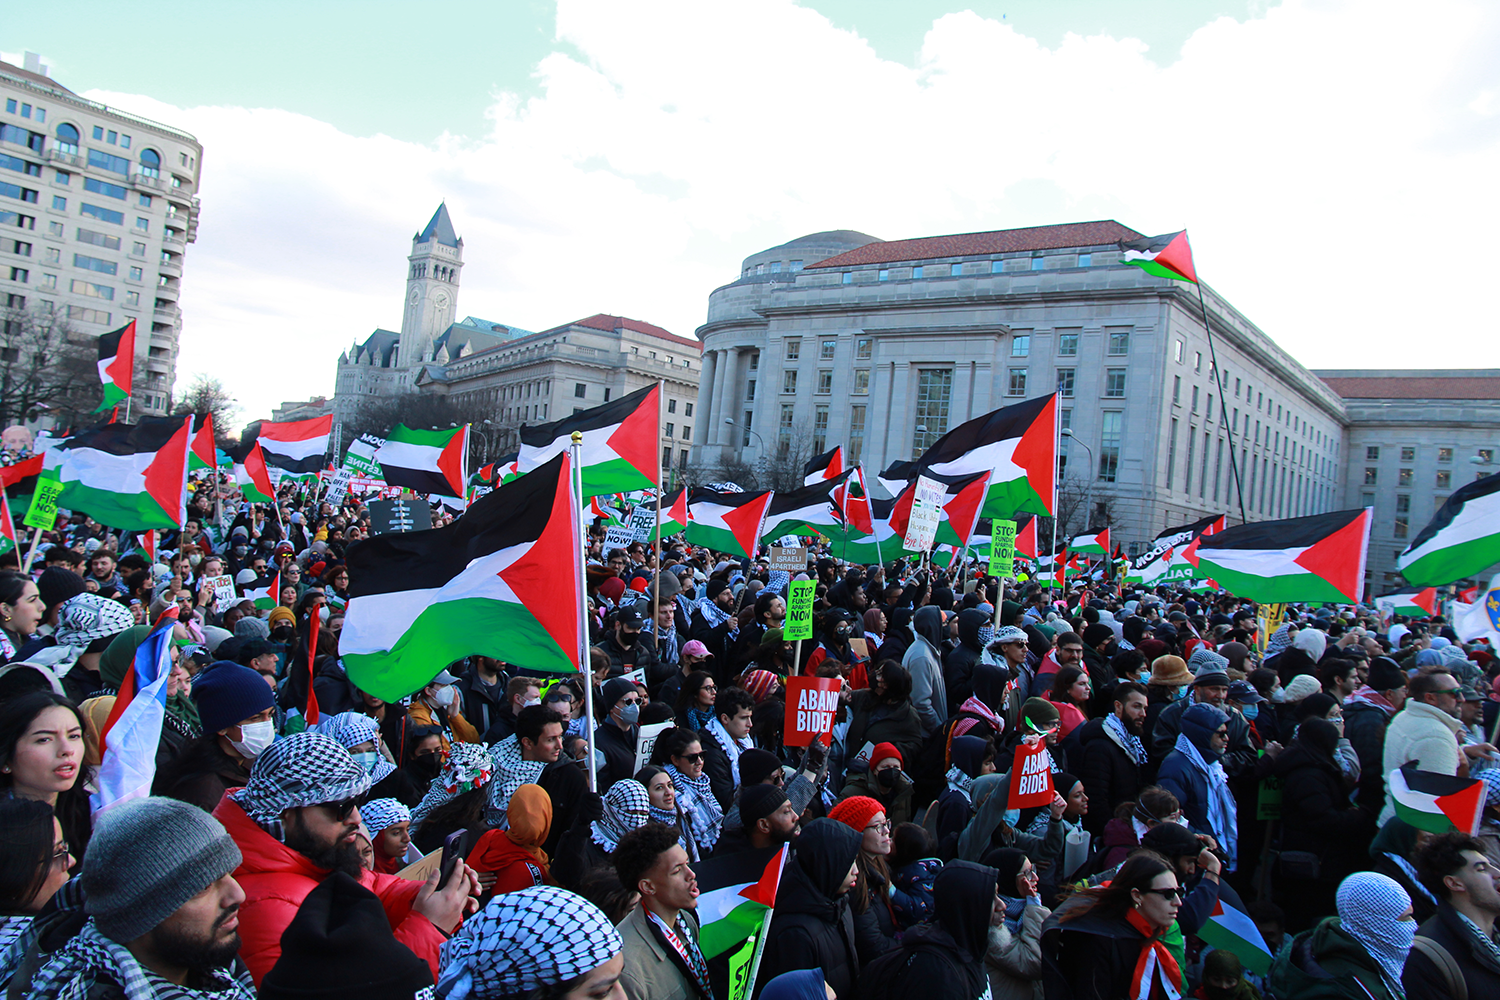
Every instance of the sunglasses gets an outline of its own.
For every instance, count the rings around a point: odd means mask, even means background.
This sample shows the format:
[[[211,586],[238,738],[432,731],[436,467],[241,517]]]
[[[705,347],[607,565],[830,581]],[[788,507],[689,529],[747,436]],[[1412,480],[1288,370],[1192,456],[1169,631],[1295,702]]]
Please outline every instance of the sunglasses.
[[[1171,888],[1152,888],[1140,890],[1141,892],[1159,895],[1166,899],[1175,898],[1180,900],[1185,897],[1186,891],[1181,887],[1173,887]]]
[[[691,754],[685,754],[675,755],[680,759],[691,762],[702,762],[706,756],[703,751]]]
[[[319,804],[321,808],[325,809],[338,820],[342,821],[349,818],[358,805],[358,800],[352,798],[336,802]]]

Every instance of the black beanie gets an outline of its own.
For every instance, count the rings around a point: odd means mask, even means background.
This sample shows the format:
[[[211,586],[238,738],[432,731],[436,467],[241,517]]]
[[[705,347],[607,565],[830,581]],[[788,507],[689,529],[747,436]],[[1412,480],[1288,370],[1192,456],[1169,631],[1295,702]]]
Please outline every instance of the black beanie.
[[[48,610],[55,608],[63,602],[84,592],[86,588],[82,576],[62,566],[51,566],[42,571],[37,581],[38,594]]]
[[[746,787],[763,783],[770,775],[782,767],[781,760],[774,754],[761,748],[753,748],[742,752],[738,760],[742,786]]]
[[[789,800],[785,793],[778,786],[759,784],[742,788],[739,802],[742,824],[746,830],[751,829],[761,819],[768,817]]]
[[[345,873],[334,872],[308,894],[281,938],[281,955],[261,983],[259,997],[264,1000],[360,997],[364,1000],[412,1000],[420,996],[430,997],[435,984],[429,964],[395,939],[380,899]]]
[[[1389,657],[1377,656],[1371,661],[1367,681],[1368,686],[1378,692],[1382,692],[1402,687],[1408,683],[1408,677],[1398,663]]]

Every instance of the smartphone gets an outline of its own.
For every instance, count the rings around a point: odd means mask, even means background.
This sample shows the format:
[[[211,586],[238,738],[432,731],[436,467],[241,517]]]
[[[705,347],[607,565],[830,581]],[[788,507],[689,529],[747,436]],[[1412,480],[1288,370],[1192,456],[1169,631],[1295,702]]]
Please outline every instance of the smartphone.
[[[437,889],[441,890],[445,887],[452,875],[461,856],[461,848],[466,829],[459,829],[445,838],[443,846],[439,869],[440,873]]]

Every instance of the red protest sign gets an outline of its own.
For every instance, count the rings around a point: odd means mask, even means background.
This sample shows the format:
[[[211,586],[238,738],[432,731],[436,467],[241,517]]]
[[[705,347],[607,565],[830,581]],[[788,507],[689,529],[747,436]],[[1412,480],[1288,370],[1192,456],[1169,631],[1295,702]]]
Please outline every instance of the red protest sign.
[[[1050,769],[1051,759],[1043,739],[1027,740],[1017,746],[1011,772],[1011,779],[1007,807],[1012,810],[1050,805],[1054,795]]]
[[[808,746],[815,737],[824,737],[825,744],[831,741],[831,734],[839,704],[839,695],[842,684],[841,678],[789,677],[786,683],[786,712],[783,740],[785,746]]]

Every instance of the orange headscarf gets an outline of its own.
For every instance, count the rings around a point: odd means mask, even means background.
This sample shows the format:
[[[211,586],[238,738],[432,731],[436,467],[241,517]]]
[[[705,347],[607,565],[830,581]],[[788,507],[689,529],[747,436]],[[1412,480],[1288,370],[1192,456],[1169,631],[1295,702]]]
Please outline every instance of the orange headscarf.
[[[518,847],[522,848],[544,867],[548,865],[550,859],[540,845],[545,841],[549,833],[552,819],[552,804],[547,792],[536,784],[523,784],[513,793],[507,809],[509,828],[505,833],[506,837]]]

